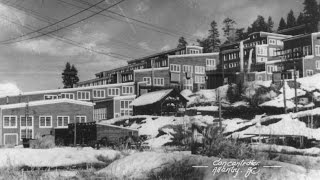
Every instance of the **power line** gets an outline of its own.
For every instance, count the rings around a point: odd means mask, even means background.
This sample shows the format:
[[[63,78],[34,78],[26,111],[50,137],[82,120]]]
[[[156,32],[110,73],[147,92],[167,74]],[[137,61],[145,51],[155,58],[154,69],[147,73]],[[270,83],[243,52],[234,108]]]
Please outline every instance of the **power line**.
[[[103,2],[105,1],[103,0],[99,1],[98,3],[94,4],[89,7],[82,10],[74,14],[72,14],[72,15],[62,19],[52,24],[46,26],[35,31],[27,33],[27,34],[22,35],[15,38],[10,39],[2,41],[0,41],[0,43],[6,43],[6,42],[15,40],[29,35],[35,33],[39,32],[47,28],[55,25],[66,20],[76,16],[80,14],[97,5],[102,3]]]
[[[27,15],[30,15],[31,13],[31,16],[39,20],[50,24],[51,23],[59,20],[53,18],[41,15],[37,12],[27,8],[7,3],[5,5],[10,7],[13,8],[17,9],[21,11]],[[126,47],[119,45],[111,44],[113,45],[124,48],[133,48],[138,50],[142,50],[155,51],[155,50],[145,48],[138,46],[125,42],[119,40],[115,40],[113,37],[112,39],[108,39],[108,41],[111,41],[117,43],[126,45],[128,47]],[[69,30],[72,30],[68,28],[66,28]]]
[[[91,15],[86,17],[87,18],[83,18],[75,22],[70,24],[57,29],[52,31],[50,31],[41,35],[36,36],[21,40],[7,43],[2,43],[4,44],[8,44],[15,43],[19,42],[33,39],[44,36],[45,35],[50,34],[54,32],[56,32],[60,30],[71,26],[81,22],[90,18],[104,11],[117,5],[121,3],[126,0],[122,0],[112,5],[107,7],[107,8],[102,9],[102,10]]]
[[[141,27],[155,31],[160,33],[169,35],[175,37],[179,37],[187,35],[185,38],[191,41],[197,42],[196,39],[189,38],[189,36],[196,38],[201,38],[194,35],[189,34],[184,32],[180,32],[180,34],[176,32],[173,31],[175,30],[172,30],[155,25],[150,23],[146,22],[130,17],[120,14],[110,10],[107,10],[107,12],[117,15],[121,17],[129,19],[135,22],[136,22],[135,25],[139,25]],[[66,4],[71,5],[71,6],[83,9],[83,7],[67,2],[66,2],[63,0],[56,0]],[[101,15],[115,20],[125,22],[127,23],[127,21],[118,19],[112,16],[109,16],[105,14],[99,14]],[[80,0],[76,0],[79,2],[85,5],[91,5],[90,3]],[[96,7],[96,8],[101,9],[101,7],[97,6]],[[90,10],[88,11],[94,12],[96,12],[92,10]]]
[[[103,55],[104,55],[115,58],[122,60],[127,60],[133,58],[127,56],[115,53],[107,53],[95,50],[91,48],[89,48],[79,45],[80,43],[77,42],[70,39],[64,38],[58,36],[50,35],[45,35],[51,37],[60,41],[73,45],[78,47],[81,48],[88,50],[88,51]],[[9,19],[9,17],[2,15],[0,15],[0,19],[1,18],[7,21],[12,23],[23,27],[29,30],[34,30],[33,28],[27,25],[23,25],[13,21]],[[125,59],[112,55],[113,54],[127,58],[129,59]],[[39,33],[41,33],[40,31]]]

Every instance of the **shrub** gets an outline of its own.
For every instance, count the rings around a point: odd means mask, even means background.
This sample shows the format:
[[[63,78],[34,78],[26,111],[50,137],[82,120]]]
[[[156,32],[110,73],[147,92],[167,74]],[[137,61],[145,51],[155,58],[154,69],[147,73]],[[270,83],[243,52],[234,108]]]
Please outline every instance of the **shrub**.
[[[157,169],[152,171],[148,174],[148,179],[157,180],[165,180],[163,179],[176,180],[195,179],[203,179],[203,175],[198,168],[195,168],[191,166],[196,165],[189,161],[189,159],[184,159],[180,161],[175,161],[175,162],[160,169],[161,170]]]
[[[51,135],[47,135],[43,137],[40,137],[38,134],[38,136],[35,140],[31,140],[30,143],[30,147],[34,149],[46,149],[55,147],[55,143],[54,136]]]
[[[237,141],[233,139],[228,139],[223,136],[219,127],[211,126],[210,126],[206,128],[204,135],[204,147],[201,153],[208,156],[212,156],[224,158],[246,159],[254,158],[255,154],[251,147],[247,144],[242,142]]]

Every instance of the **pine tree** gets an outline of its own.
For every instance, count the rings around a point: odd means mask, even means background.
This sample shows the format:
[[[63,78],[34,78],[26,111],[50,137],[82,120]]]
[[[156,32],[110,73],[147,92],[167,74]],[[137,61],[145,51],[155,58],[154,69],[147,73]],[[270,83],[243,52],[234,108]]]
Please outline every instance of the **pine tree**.
[[[235,41],[236,37],[234,25],[236,24],[236,22],[228,17],[224,19],[223,23],[224,25],[222,29],[224,33],[224,36],[226,39],[225,43],[230,43]]]
[[[79,80],[77,73],[78,73],[78,72],[74,65],[71,66],[69,62],[67,62],[64,70],[63,71],[62,76],[64,87],[65,88],[73,88],[74,84],[75,84],[80,81]]]
[[[209,34],[209,36],[207,38],[200,40],[199,39],[197,40],[199,44],[199,45],[203,47],[203,52],[206,53],[218,51],[220,43],[218,27],[217,29],[217,23],[214,21],[212,21],[210,25]]]
[[[240,28],[236,29],[236,37],[235,41],[238,41],[243,40],[247,38],[247,33],[246,33],[244,28]]]
[[[284,18],[281,18],[279,23],[278,30],[279,31],[285,29],[286,29],[287,26],[285,21]]]
[[[316,0],[305,0],[303,4],[304,4],[304,12],[303,10],[304,18],[304,22],[311,24],[308,27],[307,31],[312,32],[316,32],[317,30],[318,20],[319,22],[320,17],[319,17],[320,15],[317,2]]]
[[[177,49],[178,48],[186,47],[188,44],[184,37],[180,37],[178,41]]]
[[[248,34],[255,32],[259,32],[262,31],[267,32],[269,30],[267,22],[265,22],[265,20],[263,16],[259,15],[258,15],[256,20],[251,24],[251,27],[248,27],[248,31],[247,29]]]
[[[296,23],[297,25],[301,25],[304,24],[304,16],[302,12],[301,11],[297,19]]]
[[[274,23],[271,16],[269,16],[268,19],[267,23],[268,31],[266,32],[273,32]]]
[[[287,28],[288,28],[296,26],[296,18],[295,18],[293,10],[291,9],[287,16]]]

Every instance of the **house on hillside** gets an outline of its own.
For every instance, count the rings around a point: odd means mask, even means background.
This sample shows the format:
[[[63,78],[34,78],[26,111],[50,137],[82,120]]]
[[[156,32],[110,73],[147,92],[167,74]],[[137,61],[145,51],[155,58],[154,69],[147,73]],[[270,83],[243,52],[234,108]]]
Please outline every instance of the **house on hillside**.
[[[139,97],[136,99],[130,104],[133,108],[133,115],[165,115],[169,115],[176,114],[179,110],[181,108],[186,108],[186,103],[187,105],[188,100],[175,90],[173,89],[168,89],[166,90],[162,90],[144,94]]]

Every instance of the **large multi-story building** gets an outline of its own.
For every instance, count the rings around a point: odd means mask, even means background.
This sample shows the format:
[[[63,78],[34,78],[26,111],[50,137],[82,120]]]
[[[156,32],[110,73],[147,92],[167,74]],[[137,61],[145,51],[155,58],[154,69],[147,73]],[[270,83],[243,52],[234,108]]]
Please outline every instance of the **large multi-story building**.
[[[263,32],[257,32],[250,34],[248,39],[230,44],[220,46],[220,54],[219,56],[221,63],[216,70],[207,71],[208,79],[210,82],[214,81],[215,83],[210,84],[208,88],[214,88],[225,83],[231,82],[236,83],[242,82],[248,80],[248,81],[257,80],[269,80],[266,74],[266,64],[271,61],[277,60],[277,59],[280,54],[283,47],[283,40],[292,36],[273,33]]]
[[[317,33],[304,34],[291,37],[283,40],[284,46],[281,55],[277,60],[270,62],[266,65],[267,74],[270,79],[272,76],[272,72],[281,72],[286,71],[285,76],[286,79],[294,79],[294,69],[296,72],[297,78],[301,77],[310,76],[316,73],[320,73],[320,32],[315,32]],[[277,77],[278,81],[280,77]]]
[[[155,54],[145,57],[128,61],[128,65],[114,69],[97,73],[96,78],[91,80],[80,82],[76,85],[79,87],[95,86],[100,85],[118,83],[135,82],[138,89],[153,89],[151,90],[166,88],[190,89],[194,91],[206,88],[206,71],[216,69],[219,62],[219,53],[203,53],[202,47],[196,46],[185,46],[187,47],[178,48]],[[139,96],[140,91],[136,92]],[[142,84],[141,82],[146,82]]]

